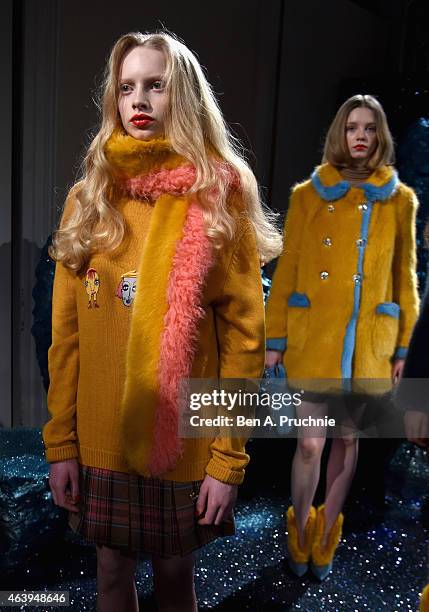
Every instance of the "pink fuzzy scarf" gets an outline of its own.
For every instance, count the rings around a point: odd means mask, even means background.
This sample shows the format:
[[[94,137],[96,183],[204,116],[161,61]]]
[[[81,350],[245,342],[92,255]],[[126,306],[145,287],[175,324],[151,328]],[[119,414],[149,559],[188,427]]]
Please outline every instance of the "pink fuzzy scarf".
[[[191,188],[195,181],[196,173],[194,166],[187,163],[171,169],[161,168],[144,175],[126,179],[124,183],[125,190],[129,192],[131,196],[137,199],[146,199],[154,201],[164,193],[169,193],[172,195],[183,195]]]
[[[179,413],[178,409],[179,395],[179,386],[182,379],[189,378],[198,343],[197,325],[206,313],[201,304],[205,278],[214,261],[214,257],[210,242],[205,233],[204,221],[200,207],[195,203],[190,203],[188,211],[182,240],[178,242],[169,277],[167,294],[168,310],[164,319],[164,329],[161,341],[158,375],[160,391],[158,405],[155,416],[153,443],[148,468],[153,475],[158,475],[174,468],[182,452],[182,442],[178,436]]]
[[[133,198],[154,201],[164,193],[180,196],[187,193],[196,181],[196,169],[191,163],[185,163],[177,167],[169,169],[167,168],[161,168],[144,175],[128,178],[123,181],[123,187]],[[216,168],[219,173],[223,172],[227,177],[229,189],[234,189],[238,188],[240,181],[238,174],[228,165],[216,162]],[[217,194],[217,189],[212,189],[208,195],[215,201]]]

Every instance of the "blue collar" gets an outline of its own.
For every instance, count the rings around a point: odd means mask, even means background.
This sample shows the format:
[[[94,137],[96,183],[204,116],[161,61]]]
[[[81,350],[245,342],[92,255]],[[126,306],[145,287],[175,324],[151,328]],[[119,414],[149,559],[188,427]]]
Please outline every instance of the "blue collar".
[[[374,172],[366,182],[353,186],[363,190],[367,200],[373,202],[386,200],[393,195],[397,187],[399,180],[396,171],[386,167],[382,167]],[[352,186],[348,181],[344,180],[340,180],[330,185],[325,184],[322,181],[323,175],[327,176],[328,181],[334,177],[341,178],[341,176],[335,168],[329,164],[324,164],[314,170],[311,176],[311,181],[315,189],[321,198],[327,201],[334,201],[340,199],[346,195]],[[379,183],[386,177],[388,180],[382,184]]]

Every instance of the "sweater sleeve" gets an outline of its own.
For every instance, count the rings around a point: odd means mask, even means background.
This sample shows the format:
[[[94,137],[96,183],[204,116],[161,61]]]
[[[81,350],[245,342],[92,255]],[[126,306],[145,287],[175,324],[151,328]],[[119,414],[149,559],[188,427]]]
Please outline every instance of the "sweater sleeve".
[[[76,279],[74,274],[57,261],[55,272],[52,301],[52,343],[48,353],[48,364],[50,383],[48,394],[48,408],[51,418],[42,429],[47,461],[52,462],[65,460],[78,456],[76,428],[76,401],[79,371],[79,344],[78,319],[76,301]],[[73,197],[70,193],[66,202],[61,225],[70,212],[73,205]]]
[[[416,213],[418,205],[417,198],[412,190],[406,191],[405,200],[399,208],[398,232],[395,244],[395,252],[393,264],[393,299],[400,307],[399,330],[395,358],[405,358],[413,329],[418,316],[419,300],[417,289],[416,260]]]
[[[251,379],[259,379],[263,373],[265,356],[265,340],[264,305],[259,255],[253,229],[250,222],[246,220],[235,244],[226,273],[224,288],[220,298],[214,306],[220,364],[219,375],[221,380],[230,378]],[[206,473],[214,478],[229,484],[241,484],[244,478],[244,470],[249,461],[249,457],[245,451],[245,438],[231,436],[227,433],[214,439],[210,447],[212,456],[206,468]]]
[[[288,307],[287,302],[290,295],[296,288],[298,263],[301,245],[301,241],[304,218],[302,207],[302,187],[297,186],[293,191],[291,196],[288,210],[285,221],[284,232],[284,245],[283,252],[279,258],[272,280],[270,294],[267,302],[266,319],[267,349],[283,351],[287,348],[287,323]]]

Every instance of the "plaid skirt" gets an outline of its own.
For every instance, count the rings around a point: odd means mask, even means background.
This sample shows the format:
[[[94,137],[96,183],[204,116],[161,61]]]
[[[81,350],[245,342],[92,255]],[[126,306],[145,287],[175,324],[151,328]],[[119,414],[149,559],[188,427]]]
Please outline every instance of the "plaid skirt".
[[[202,480],[184,483],[145,477],[98,468],[84,466],[80,466],[79,513],[69,513],[69,524],[73,531],[80,534],[89,542],[110,547],[143,552],[167,558],[176,555],[184,556],[201,547],[220,536],[235,535],[235,524],[233,515],[219,526],[198,524],[196,514],[196,502]]]

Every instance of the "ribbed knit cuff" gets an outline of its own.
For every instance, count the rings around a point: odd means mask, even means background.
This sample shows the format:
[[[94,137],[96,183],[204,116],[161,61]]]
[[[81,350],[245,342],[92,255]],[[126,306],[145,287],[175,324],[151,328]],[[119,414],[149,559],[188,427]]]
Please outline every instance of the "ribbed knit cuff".
[[[227,484],[236,485],[242,484],[244,477],[244,469],[240,471],[231,470],[219,464],[216,460],[212,458],[207,465],[205,470],[208,475],[218,480]]]
[[[50,463],[53,462],[62,461],[78,457],[78,450],[76,445],[72,444],[59,447],[46,448],[45,451],[46,461]]]

